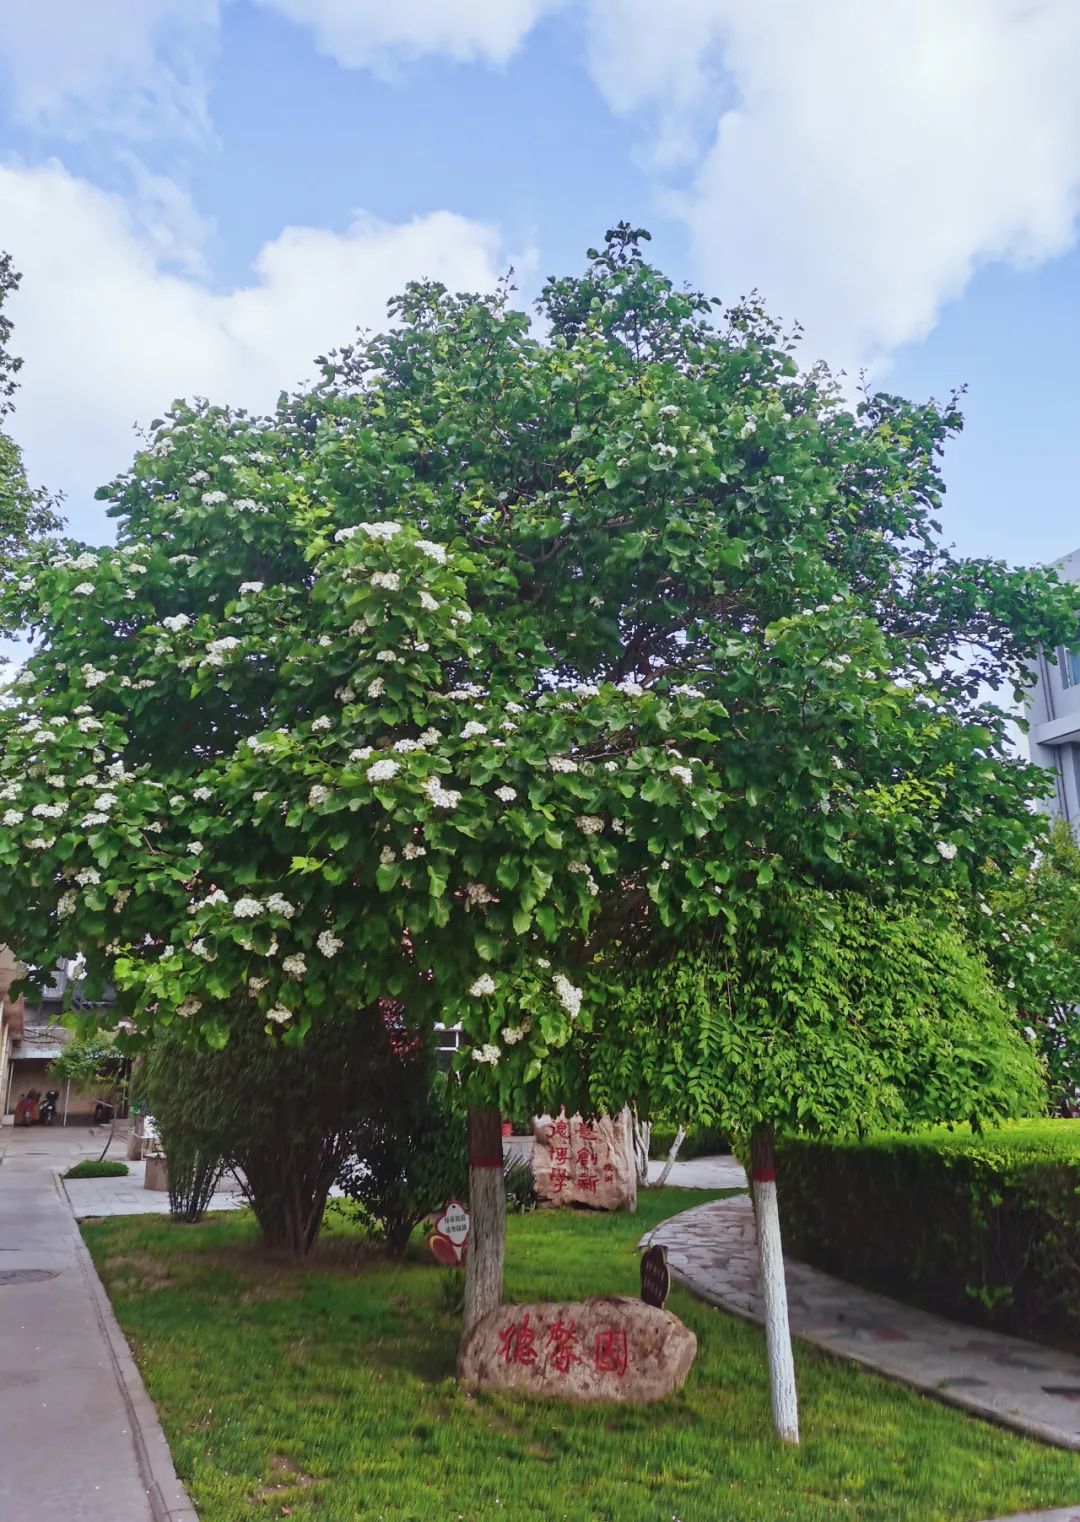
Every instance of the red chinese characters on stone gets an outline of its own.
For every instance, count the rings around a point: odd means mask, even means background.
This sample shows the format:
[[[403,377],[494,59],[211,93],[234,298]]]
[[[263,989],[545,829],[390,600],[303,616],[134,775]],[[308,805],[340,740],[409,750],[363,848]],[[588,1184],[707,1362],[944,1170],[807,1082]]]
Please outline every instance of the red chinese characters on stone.
[[[561,1117],[552,1123],[550,1130],[550,1139],[558,1137],[568,1142],[570,1141],[570,1129],[568,1121],[565,1118]]]
[[[595,1142],[599,1140],[598,1134],[591,1122],[585,1121],[580,1121],[577,1132],[579,1141],[584,1142]]]
[[[614,1373],[621,1377],[626,1373],[628,1354],[627,1335],[625,1330],[609,1328],[597,1331],[594,1346],[594,1369],[599,1373]]]
[[[573,1347],[578,1341],[574,1320],[564,1323],[561,1319],[553,1322],[548,1331],[547,1354],[548,1365],[555,1368],[559,1373],[567,1374],[572,1364],[582,1361]]]
[[[552,1190],[557,1195],[561,1194],[566,1186],[571,1182],[571,1175],[563,1168],[553,1166],[550,1176]]]
[[[599,1180],[598,1175],[585,1173],[581,1173],[576,1180],[576,1188],[584,1192],[595,1194]]]
[[[530,1315],[526,1312],[521,1323],[512,1323],[500,1331],[498,1356],[505,1363],[515,1363],[532,1366],[536,1361],[535,1334],[530,1325]]]

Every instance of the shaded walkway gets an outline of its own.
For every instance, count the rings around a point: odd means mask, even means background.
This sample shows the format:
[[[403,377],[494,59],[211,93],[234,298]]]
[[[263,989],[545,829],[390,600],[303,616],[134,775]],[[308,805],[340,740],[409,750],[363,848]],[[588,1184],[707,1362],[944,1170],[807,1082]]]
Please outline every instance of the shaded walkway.
[[[1016,1338],[967,1327],[857,1287],[799,1262],[786,1262],[791,1330],[796,1336],[973,1413],[1069,1449],[1080,1449],[1080,1359]],[[660,1224],[642,1239],[642,1245],[664,1244],[672,1276],[703,1300],[761,1325],[755,1228],[750,1198],[745,1194],[693,1208]],[[1068,1510],[1053,1516],[1074,1517]]]
[[[76,1522],[196,1522],[194,1511],[175,1476],[161,1430],[93,1269],[55,1171],[101,1148],[101,1140],[84,1130],[0,1129],[0,1367],[0,1430],[3,1434],[3,1462],[0,1466],[0,1518],[43,1516]]]

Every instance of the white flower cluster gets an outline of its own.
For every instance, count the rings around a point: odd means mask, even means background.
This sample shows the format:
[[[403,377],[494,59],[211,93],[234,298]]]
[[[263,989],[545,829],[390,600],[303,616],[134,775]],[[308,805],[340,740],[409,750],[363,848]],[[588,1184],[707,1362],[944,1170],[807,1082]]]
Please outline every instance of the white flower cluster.
[[[77,898],[73,890],[66,890],[60,897],[57,903],[57,914],[59,918],[65,918],[74,913],[77,907]]]
[[[957,846],[953,843],[945,841],[936,841],[936,848],[942,859],[946,861],[952,861],[957,855]]]
[[[396,853],[392,847],[388,845],[382,848],[379,859],[380,865],[388,865],[393,864],[396,860]]]
[[[400,589],[400,575],[395,572],[374,572],[370,579],[370,584],[374,588],[395,592]]]
[[[267,1018],[276,1023],[283,1024],[292,1019],[292,1011],[281,1005],[276,1005],[267,1011]]]
[[[185,614],[176,614],[178,615],[167,616],[161,619],[162,626],[170,632],[179,632],[186,628],[190,625],[191,621],[190,617]]]
[[[313,808],[318,807],[330,797],[330,790],[324,786],[319,784],[315,784],[309,789],[308,800],[308,805]]]
[[[333,721],[328,715],[322,715],[313,720],[312,725],[312,730],[316,732],[322,732],[329,731],[333,725]]]
[[[475,737],[488,734],[487,726],[477,721],[468,721],[461,732],[461,738],[466,740]]]
[[[89,596],[93,594],[95,590],[94,584],[90,582],[83,582],[78,584],[72,589],[73,595],[85,596]]]
[[[486,997],[494,994],[496,990],[495,982],[489,974],[483,973],[469,986],[468,993],[474,997]]]
[[[274,892],[266,899],[266,910],[270,913],[276,913],[290,920],[296,913],[296,907],[280,893]]]
[[[414,842],[410,841],[403,848],[403,857],[407,860],[415,860],[425,857],[427,853],[425,847]]]
[[[238,648],[241,642],[238,638],[231,636],[225,636],[208,643],[201,664],[220,667],[224,665],[230,653]]]
[[[419,599],[421,608],[427,611],[437,611],[440,605],[438,601],[429,593],[425,590],[422,590]]]
[[[584,877],[588,891],[594,897],[598,895],[599,888],[590,867],[586,863],[579,861],[575,861],[568,864],[567,871],[573,875],[580,875]]]
[[[382,677],[375,677],[369,684],[367,688],[367,696],[372,699],[377,699],[383,695],[385,688],[385,684]]]
[[[553,978],[553,983],[558,999],[571,1018],[576,1018],[580,1011],[583,996],[581,990],[570,983],[563,973],[556,973]]]
[[[383,759],[373,764],[367,771],[367,778],[373,785],[391,781],[396,775],[400,769],[400,764],[390,759]]]
[[[578,772],[579,768],[576,762],[568,758],[560,756],[548,757],[548,765],[553,772],[560,774],[569,774]]]
[[[645,690],[641,684],[631,679],[624,679],[616,684],[616,690],[625,695],[635,697],[639,697],[643,695]]]
[[[416,547],[419,551],[441,565],[446,563],[446,551],[443,545],[427,540],[417,540]]]
[[[485,884],[478,882],[472,882],[467,885],[465,891],[466,910],[470,910],[493,903],[497,903],[498,899]]]
[[[217,490],[202,493],[201,501],[205,506],[214,506],[222,504],[227,501],[227,493]]]
[[[473,1048],[471,1055],[473,1060],[479,1063],[497,1065],[501,1056],[499,1046],[489,1043],[477,1048]]]
[[[509,803],[515,801],[518,795],[515,789],[508,785],[499,786],[495,791],[495,796],[505,803]]]
[[[248,980],[248,989],[252,996],[256,996],[263,991],[269,986],[269,978],[252,976]]]
[[[343,940],[334,935],[330,930],[324,930],[317,936],[316,944],[318,949],[326,958],[331,958],[341,950],[344,944]]]
[[[686,786],[690,786],[693,781],[693,777],[691,769],[686,766],[677,765],[670,768],[670,775],[677,781]]]
[[[192,997],[188,997],[179,1004],[176,1008],[176,1013],[179,1018],[189,1018],[197,1014],[202,1007],[202,1003],[199,999]]]
[[[255,595],[263,591],[265,584],[261,581],[246,581],[241,583],[238,590],[240,596]]]
[[[302,978],[307,972],[305,956],[301,953],[295,953],[284,958],[281,965],[284,972],[291,977]]]
[[[520,1026],[516,1027],[507,1026],[502,1028],[501,1035],[504,1042],[508,1045],[515,1045],[525,1037],[531,1027],[531,1023],[527,1018]]]
[[[431,777],[424,783],[424,791],[433,806],[449,810],[456,808],[460,802],[462,795],[459,791],[445,788],[437,777]]]
[[[363,523],[342,529],[336,532],[334,536],[335,542],[346,542],[352,539],[359,531],[371,539],[380,540],[390,540],[400,531],[401,525],[397,523],[388,521],[379,523]]]
[[[233,914],[236,919],[256,918],[263,913],[263,905],[261,901],[250,897],[240,897],[233,908]]]
[[[101,880],[100,873],[95,869],[91,867],[87,867],[77,871],[74,875],[74,881],[80,886],[92,886],[100,884]]]
[[[605,826],[605,822],[601,817],[592,815],[583,815],[575,817],[575,826],[584,834],[589,836],[601,833]]]

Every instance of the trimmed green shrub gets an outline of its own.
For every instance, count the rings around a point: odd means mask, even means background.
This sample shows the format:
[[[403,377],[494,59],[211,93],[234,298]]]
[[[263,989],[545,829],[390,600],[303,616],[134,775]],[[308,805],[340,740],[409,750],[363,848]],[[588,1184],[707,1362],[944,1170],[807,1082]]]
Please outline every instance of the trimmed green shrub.
[[[129,1174],[129,1168],[126,1163],[119,1161],[88,1159],[73,1166],[62,1176],[66,1179],[82,1179],[119,1177]]]
[[[1080,1298],[1076,1291],[1080,1252],[1080,1121],[1042,1120],[1015,1123],[975,1135],[966,1127],[845,1143],[789,1139],[779,1142],[777,1175],[786,1249],[790,1255],[863,1285],[965,1321],[1073,1349],[1080,1347]]]
[[[730,1153],[731,1148],[727,1134],[717,1127],[706,1125],[689,1125],[679,1151],[677,1160],[688,1161],[699,1157]],[[650,1140],[650,1156],[652,1160],[665,1161],[675,1138],[676,1127],[668,1125],[655,1125]]]

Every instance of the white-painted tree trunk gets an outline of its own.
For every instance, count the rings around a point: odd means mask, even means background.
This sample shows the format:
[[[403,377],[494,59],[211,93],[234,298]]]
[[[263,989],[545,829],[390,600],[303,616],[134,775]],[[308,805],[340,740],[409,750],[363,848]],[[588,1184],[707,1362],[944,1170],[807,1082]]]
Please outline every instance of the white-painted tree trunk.
[[[678,1155],[686,1135],[686,1129],[680,1123],[661,1173],[652,1187],[660,1188],[665,1184]]]
[[[781,1440],[799,1443],[797,1398],[775,1177],[775,1166],[772,1128],[756,1127],[751,1138],[751,1172],[765,1318],[766,1346],[774,1427]]]
[[[652,1126],[651,1122],[641,1120],[635,1110],[632,1114],[632,1131],[635,1162],[639,1188],[643,1189],[648,1187],[648,1171]]]
[[[469,1149],[469,1198],[470,1224],[466,1264],[462,1346],[472,1328],[486,1313],[499,1305],[502,1297],[505,1244],[506,1200],[504,1178],[500,1111],[469,1108],[468,1115]]]

